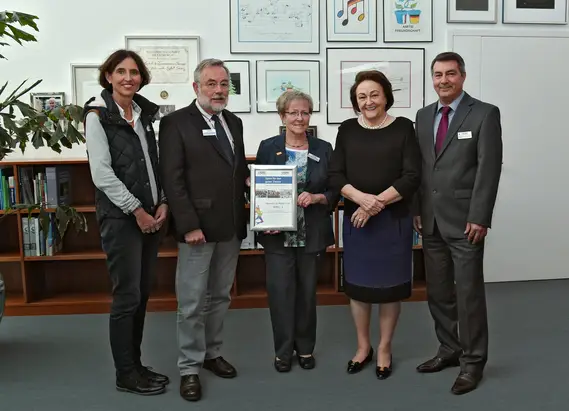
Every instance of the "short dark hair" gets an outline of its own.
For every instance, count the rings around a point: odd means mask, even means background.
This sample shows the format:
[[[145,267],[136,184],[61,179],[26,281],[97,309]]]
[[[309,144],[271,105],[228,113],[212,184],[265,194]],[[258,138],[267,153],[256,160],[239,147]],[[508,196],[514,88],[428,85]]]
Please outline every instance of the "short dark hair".
[[[394,103],[394,98],[392,89],[392,85],[385,75],[381,72],[377,70],[365,70],[357,73],[354,84],[350,87],[350,98],[353,108],[356,113],[360,112],[357,99],[356,91],[358,86],[364,81],[369,80],[379,84],[382,88],[387,102],[385,110],[389,110]]]
[[[106,80],[106,73],[111,74],[119,64],[127,58],[132,58],[137,65],[142,79],[139,90],[144,86],[150,83],[150,73],[142,59],[136,52],[124,49],[119,49],[111,54],[99,68],[99,83],[103,88],[112,92],[112,85]]]
[[[431,75],[435,74],[434,73],[434,66],[436,62],[450,61],[454,61],[458,63],[460,73],[463,75],[465,74],[465,64],[464,60],[458,53],[454,52],[442,52],[436,56],[433,60],[431,64]]]

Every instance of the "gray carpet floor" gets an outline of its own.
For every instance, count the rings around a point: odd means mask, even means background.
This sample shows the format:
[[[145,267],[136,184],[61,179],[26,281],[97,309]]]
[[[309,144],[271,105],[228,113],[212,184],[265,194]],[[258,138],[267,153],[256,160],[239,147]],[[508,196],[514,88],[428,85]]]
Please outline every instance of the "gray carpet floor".
[[[348,375],[345,371],[346,364],[353,354],[357,344],[348,306],[319,307],[318,339],[316,351],[317,368],[307,371],[295,366],[289,374],[279,374],[272,367],[273,357],[269,315],[267,309],[231,310],[226,320],[224,356],[238,368],[239,376],[231,380],[220,379],[205,370],[202,375],[204,394],[202,401],[195,403],[186,402],[178,395],[179,379],[176,366],[176,325],[174,313],[149,313],[144,344],[145,363],[172,378],[168,393],[159,396],[143,397],[119,392],[114,389],[112,361],[108,344],[107,315],[6,317],[0,325],[0,411],[61,411],[230,410],[265,411],[288,410],[388,410],[393,411],[426,410],[473,410],[560,411],[568,408],[569,390],[568,360],[565,354],[569,346],[569,280],[487,285],[490,326],[490,357],[483,382],[475,392],[456,397],[449,392],[458,371],[457,367],[429,376],[415,372],[416,365],[434,354],[437,346],[426,302],[405,303],[394,343],[394,374],[384,382],[376,379],[373,366],[356,375]],[[375,312],[372,330],[373,342],[377,342],[378,329]]]

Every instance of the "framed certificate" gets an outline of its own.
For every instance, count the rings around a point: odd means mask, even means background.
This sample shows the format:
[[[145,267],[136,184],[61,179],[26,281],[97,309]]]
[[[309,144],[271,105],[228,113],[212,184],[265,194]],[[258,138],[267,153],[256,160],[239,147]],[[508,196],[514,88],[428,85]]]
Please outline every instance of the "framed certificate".
[[[286,231],[297,231],[297,165],[258,165],[252,164],[251,169],[250,227],[252,231],[267,231],[271,230]]]

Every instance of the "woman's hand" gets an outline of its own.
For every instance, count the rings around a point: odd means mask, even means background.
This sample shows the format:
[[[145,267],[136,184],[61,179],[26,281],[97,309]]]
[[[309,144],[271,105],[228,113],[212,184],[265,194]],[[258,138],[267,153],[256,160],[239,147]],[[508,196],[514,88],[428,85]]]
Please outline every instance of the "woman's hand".
[[[297,205],[302,207],[305,208],[313,204],[319,203],[322,195],[307,193],[309,192],[303,192],[298,196],[297,201]]]
[[[154,233],[157,229],[157,224],[155,218],[148,214],[142,207],[138,207],[133,213],[135,215],[137,224],[143,233]]]
[[[371,216],[376,215],[385,208],[385,204],[380,200],[378,196],[370,194],[365,193],[361,193],[355,200],[355,201],[362,209],[364,211]]]
[[[360,207],[352,214],[351,219],[351,221],[352,225],[356,228],[363,228],[366,224],[371,216],[371,215],[362,209],[362,207]]]
[[[267,235],[275,235],[280,233],[280,231],[278,230],[269,230],[262,232]]]

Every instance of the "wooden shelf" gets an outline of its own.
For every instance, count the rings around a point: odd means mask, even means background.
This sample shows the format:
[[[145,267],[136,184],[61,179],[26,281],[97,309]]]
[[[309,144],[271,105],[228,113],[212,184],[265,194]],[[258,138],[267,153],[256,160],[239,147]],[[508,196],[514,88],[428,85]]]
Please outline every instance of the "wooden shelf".
[[[0,262],[18,262],[22,259],[19,252],[6,252],[8,253],[4,253],[0,254]]]

